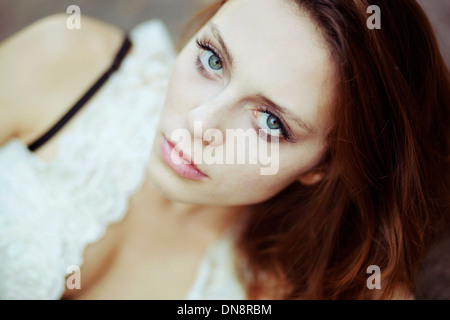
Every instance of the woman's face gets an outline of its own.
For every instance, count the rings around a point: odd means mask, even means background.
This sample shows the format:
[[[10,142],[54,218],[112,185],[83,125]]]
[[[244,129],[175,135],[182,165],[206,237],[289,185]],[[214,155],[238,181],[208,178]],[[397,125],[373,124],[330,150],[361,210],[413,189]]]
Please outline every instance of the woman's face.
[[[191,40],[179,55],[170,80],[165,106],[162,112],[152,152],[149,173],[151,179],[168,198],[187,203],[218,205],[249,205],[264,201],[275,195],[296,180],[306,184],[314,183],[321,178],[320,172],[312,171],[324,156],[327,150],[326,138],[332,124],[333,102],[335,79],[334,67],[329,50],[321,38],[315,26],[307,16],[299,14],[292,2],[275,0],[229,0],[219,11]],[[174,145],[176,150],[183,150],[184,157],[189,156],[202,174],[185,163],[177,167],[176,157],[167,157]],[[239,153],[246,156],[244,161],[238,162]],[[270,154],[264,159],[259,154]],[[221,154],[222,162],[217,159]]]

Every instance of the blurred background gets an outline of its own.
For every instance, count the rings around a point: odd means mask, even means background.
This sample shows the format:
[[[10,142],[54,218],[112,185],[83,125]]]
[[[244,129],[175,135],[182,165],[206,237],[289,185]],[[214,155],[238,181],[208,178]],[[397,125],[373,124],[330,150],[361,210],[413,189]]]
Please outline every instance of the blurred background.
[[[81,10],[81,14],[93,17],[108,22],[128,31],[141,22],[151,19],[158,18],[162,20],[167,26],[175,41],[179,38],[186,22],[196,10],[202,7],[208,0],[37,0],[0,0],[0,42],[17,31],[37,20],[48,15],[56,13],[66,13],[68,6],[73,5],[79,6]]]
[[[204,5],[209,0],[38,0],[0,0],[0,42],[38,19],[54,13],[65,13],[69,5],[78,5],[81,9],[81,14],[90,16],[108,22],[128,31],[141,22],[156,18],[160,19],[167,25],[175,43],[179,40],[185,24],[192,14]],[[417,299],[450,299],[450,236],[432,250],[420,274],[416,295]],[[439,41],[444,58],[450,67],[450,0],[418,0],[428,15],[432,23]]]
[[[54,13],[65,13],[68,5],[78,5],[81,9],[81,13],[113,24],[125,30],[130,30],[136,25],[149,19],[158,18],[165,22],[176,44],[184,27],[186,21],[193,13],[204,5],[209,0],[38,0],[0,0],[0,42],[4,39],[38,19]],[[425,10],[433,24],[445,58],[450,67],[450,0],[418,0]]]

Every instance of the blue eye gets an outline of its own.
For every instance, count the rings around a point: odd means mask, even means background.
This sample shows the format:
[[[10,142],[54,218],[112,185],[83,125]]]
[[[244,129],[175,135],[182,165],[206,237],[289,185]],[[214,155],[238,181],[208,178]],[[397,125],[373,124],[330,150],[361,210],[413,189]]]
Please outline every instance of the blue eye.
[[[224,67],[223,65],[223,61],[220,55],[213,46],[208,43],[202,42],[199,40],[197,40],[197,44],[201,51],[197,58],[196,64],[199,70],[204,74],[208,72],[216,73],[217,75],[222,76]]]
[[[280,120],[274,115],[270,113],[266,112],[256,111],[254,113],[259,125],[260,129],[266,130],[269,135],[279,137],[284,135],[284,130]]]
[[[221,60],[214,53],[210,51],[203,51],[200,56],[200,60],[202,64],[207,66],[212,70],[217,72],[222,70],[223,68]]]
[[[272,138],[277,138],[277,142],[278,141],[284,140],[291,143],[295,143],[297,141],[290,132],[289,130],[286,130],[286,126],[280,116],[274,113],[265,107],[260,107],[256,110],[252,111],[254,121],[257,128],[254,128],[259,131],[260,136],[266,138],[270,141],[272,141]]]

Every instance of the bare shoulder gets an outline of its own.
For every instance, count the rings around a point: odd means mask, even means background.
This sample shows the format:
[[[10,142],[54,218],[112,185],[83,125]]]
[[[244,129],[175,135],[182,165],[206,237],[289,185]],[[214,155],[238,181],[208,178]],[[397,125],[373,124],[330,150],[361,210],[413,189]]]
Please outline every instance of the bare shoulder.
[[[13,136],[20,137],[32,136],[36,132],[52,123],[77,100],[110,65],[123,40],[124,32],[117,27],[89,17],[82,16],[81,29],[69,30],[65,24],[69,15],[63,14],[56,14],[41,19],[15,34],[0,44],[0,102],[0,145]]]

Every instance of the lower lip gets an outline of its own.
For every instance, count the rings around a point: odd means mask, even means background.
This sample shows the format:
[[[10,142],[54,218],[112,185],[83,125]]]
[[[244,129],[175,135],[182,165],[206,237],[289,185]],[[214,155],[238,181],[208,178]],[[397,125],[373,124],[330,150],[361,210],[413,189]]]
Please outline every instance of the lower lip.
[[[161,142],[161,152],[163,161],[176,173],[180,176],[192,180],[204,180],[207,176],[198,170],[194,165],[190,164],[186,164],[186,160],[179,157],[178,161],[179,159],[180,164],[174,163],[172,159],[172,152],[175,147],[166,140],[163,136]],[[178,156],[176,152],[174,152],[174,156]]]

